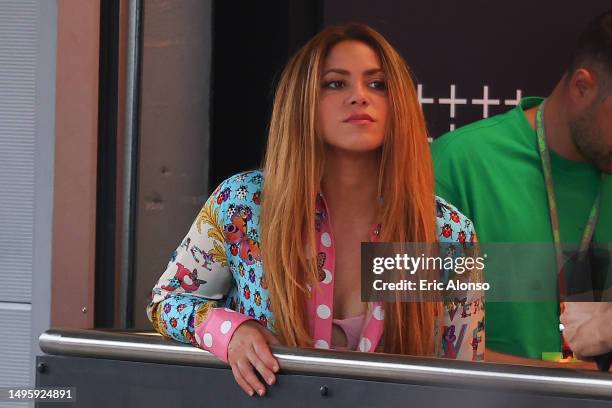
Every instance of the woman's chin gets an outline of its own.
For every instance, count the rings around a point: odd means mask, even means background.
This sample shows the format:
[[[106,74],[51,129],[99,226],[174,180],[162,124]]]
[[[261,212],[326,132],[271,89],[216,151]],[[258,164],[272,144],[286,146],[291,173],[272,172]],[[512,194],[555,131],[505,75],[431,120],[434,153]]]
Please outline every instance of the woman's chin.
[[[331,144],[327,144],[328,148],[336,154],[357,155],[367,155],[377,153],[380,149],[382,145],[379,143],[366,143],[362,142],[360,143],[351,143]]]

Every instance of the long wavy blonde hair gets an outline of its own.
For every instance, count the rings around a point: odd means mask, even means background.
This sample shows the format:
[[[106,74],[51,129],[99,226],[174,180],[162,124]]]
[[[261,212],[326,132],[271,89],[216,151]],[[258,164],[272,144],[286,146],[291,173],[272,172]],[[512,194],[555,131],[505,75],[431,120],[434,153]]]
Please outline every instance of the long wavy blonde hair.
[[[279,339],[287,345],[295,347],[311,347],[313,343],[309,330],[306,302],[308,294],[306,284],[313,286],[318,284],[316,258],[306,253],[305,248],[316,248],[315,231],[315,200],[320,189],[324,163],[324,143],[317,131],[317,106],[321,84],[321,74],[325,59],[334,45],[346,40],[360,41],[371,47],[379,57],[386,78],[390,112],[382,150],[379,178],[379,192],[384,199],[381,212],[381,242],[436,242],[436,229],[433,173],[425,123],[408,66],[394,48],[376,30],[361,24],[327,27],[304,45],[290,60],[281,75],[275,95],[264,164],[265,181],[262,194],[261,235],[263,263],[275,318],[274,327]],[[432,302],[408,303],[397,300],[385,303],[384,352],[429,356],[434,353],[434,324],[440,305]]]

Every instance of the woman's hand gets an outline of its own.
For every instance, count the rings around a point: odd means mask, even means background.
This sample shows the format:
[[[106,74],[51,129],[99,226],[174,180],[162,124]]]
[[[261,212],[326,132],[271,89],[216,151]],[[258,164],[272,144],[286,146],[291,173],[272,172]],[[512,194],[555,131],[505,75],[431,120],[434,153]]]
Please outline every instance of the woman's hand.
[[[237,382],[240,386],[249,396],[253,396],[255,390],[261,396],[265,395],[266,388],[258,378],[253,369],[253,367],[270,386],[275,382],[275,373],[279,370],[279,366],[270,349],[269,345],[276,345],[280,344],[274,335],[260,324],[254,321],[249,321],[240,325],[231,338],[228,348],[228,361],[232,369],[233,374]]]

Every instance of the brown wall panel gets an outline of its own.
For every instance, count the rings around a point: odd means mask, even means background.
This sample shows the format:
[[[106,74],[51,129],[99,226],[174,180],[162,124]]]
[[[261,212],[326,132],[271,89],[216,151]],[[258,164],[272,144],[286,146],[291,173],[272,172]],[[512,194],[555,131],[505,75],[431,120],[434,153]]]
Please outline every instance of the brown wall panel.
[[[57,65],[56,83],[55,164],[53,226],[51,327],[82,328],[93,328],[93,310],[95,254],[97,147],[98,121],[98,99],[100,8],[99,0],[58,0]]]

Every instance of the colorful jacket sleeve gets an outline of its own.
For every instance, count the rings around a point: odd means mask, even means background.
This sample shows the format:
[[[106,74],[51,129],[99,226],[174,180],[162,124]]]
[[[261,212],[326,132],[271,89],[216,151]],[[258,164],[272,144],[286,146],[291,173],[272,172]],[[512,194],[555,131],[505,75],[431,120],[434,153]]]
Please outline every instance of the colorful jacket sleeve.
[[[209,351],[227,363],[227,348],[233,334],[239,325],[251,318],[228,308],[229,298],[228,293],[234,288],[234,281],[228,265],[223,226],[217,200],[221,185],[213,193],[204,205],[183,241],[172,255],[165,271],[161,276],[153,289],[151,302],[147,305],[147,315],[155,330],[165,336]]]
[[[484,290],[462,289],[459,284],[478,284],[483,282],[483,269],[476,267],[469,269],[455,262],[453,270],[445,270],[442,279],[447,285],[443,305],[441,357],[475,361],[484,360],[485,340]],[[470,257],[476,259],[479,255],[476,234],[472,222],[453,206],[442,199],[436,199],[438,227],[438,238],[443,259],[451,258]]]

